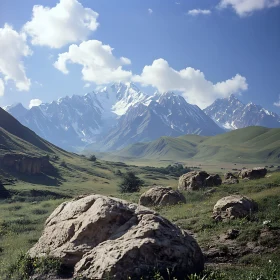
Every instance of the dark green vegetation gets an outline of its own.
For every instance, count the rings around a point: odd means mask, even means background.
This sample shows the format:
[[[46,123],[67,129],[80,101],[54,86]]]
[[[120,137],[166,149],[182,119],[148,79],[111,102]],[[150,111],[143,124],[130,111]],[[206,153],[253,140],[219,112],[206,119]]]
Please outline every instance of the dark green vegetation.
[[[139,167],[125,164],[121,162],[91,161],[85,157],[63,151],[45,141],[28,129],[23,127],[0,110],[0,130],[0,158],[6,153],[25,153],[29,155],[48,155],[51,163],[56,171],[53,175],[44,174],[32,175],[19,173],[6,169],[1,168],[0,178],[10,196],[0,200],[0,280],[17,279],[25,279],[29,274],[63,273],[63,268],[58,260],[50,259],[38,259],[32,260],[24,255],[36,242],[40,236],[46,219],[56,207],[64,201],[81,194],[99,193],[137,202],[142,192],[146,191],[153,184],[176,187],[179,173],[183,171],[180,165],[162,168],[158,167]],[[192,232],[207,256],[207,267],[203,276],[191,276],[191,280],[214,280],[236,279],[236,274],[241,280],[274,279],[280,279],[279,251],[280,221],[280,173],[269,173],[270,177],[229,186],[224,185],[217,187],[215,192],[209,193],[202,191],[184,194],[188,203],[171,207],[155,208],[159,213],[183,228]],[[259,212],[245,219],[219,223],[215,223],[211,217],[213,207],[217,200],[224,196],[235,193],[239,193],[253,198],[259,205]],[[132,172],[145,183],[140,192],[128,193],[119,193],[118,186],[122,181],[122,176],[128,172]],[[236,229],[241,232],[236,239],[224,241],[218,238],[230,229]],[[276,130],[268,130],[259,136],[250,136],[251,142],[262,136],[266,135],[276,150],[277,137],[269,134]],[[188,146],[190,150],[201,137],[197,136],[189,136]],[[259,145],[260,151],[271,144],[262,142],[263,146]],[[203,143],[210,143],[211,138],[203,138]],[[155,271],[154,279],[162,279]],[[239,142],[247,143],[245,138],[241,138]],[[238,140],[230,137],[233,144]],[[183,153],[183,149],[178,152],[178,156]],[[263,221],[271,221],[264,226]],[[251,246],[245,253],[243,249]],[[265,249],[258,252],[260,246]],[[219,143],[218,140],[209,146]],[[5,121],[11,124],[5,126]],[[216,137],[225,137],[227,134]],[[14,132],[13,127],[18,127]]]
[[[208,137],[193,135],[180,136],[176,138],[168,137],[162,137],[152,142],[140,143],[134,144],[120,151],[112,153],[111,155],[103,155],[104,158],[113,160],[120,159],[127,162],[136,158],[145,159],[149,160],[154,159],[180,161],[185,161],[189,159],[200,161],[214,161],[227,162],[250,163],[262,163],[266,162],[275,163],[280,163],[280,129],[272,129],[261,127],[247,127],[216,136]]]
[[[122,180],[120,184],[119,185],[119,189],[121,193],[128,193],[139,192],[144,183],[145,182],[138,177],[132,172],[130,171],[122,175]]]

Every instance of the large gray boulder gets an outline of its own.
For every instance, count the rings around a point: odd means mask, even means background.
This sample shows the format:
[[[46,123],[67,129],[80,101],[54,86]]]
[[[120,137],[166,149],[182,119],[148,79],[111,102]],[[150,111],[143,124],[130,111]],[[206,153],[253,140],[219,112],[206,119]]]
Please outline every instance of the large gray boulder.
[[[248,179],[259,179],[265,177],[267,173],[267,169],[262,167],[255,167],[257,168],[249,169],[242,169],[240,173],[240,177],[243,179],[247,178]]]
[[[142,275],[157,271],[165,273],[169,270],[174,277],[181,279],[187,275],[201,272],[204,267],[203,255],[200,248],[194,238],[155,212],[145,207],[118,199],[99,195],[84,196],[71,201],[63,203],[55,209],[46,222],[44,231],[40,239],[29,252],[31,257],[48,256],[58,258],[70,269],[74,269],[74,277],[90,279],[127,279],[131,278],[140,279]]]
[[[230,196],[224,197],[219,200],[215,205],[213,211],[213,217],[217,220],[229,219],[242,218],[250,216],[251,214],[252,213],[258,209],[258,206],[256,202],[255,202],[251,199],[247,197],[239,195],[232,195]]]
[[[222,180],[218,174],[214,175],[211,175],[204,171],[193,171],[182,175],[179,179],[178,185],[178,189],[182,191],[183,190],[193,191],[198,190],[205,187],[211,187],[221,185],[222,181]]]
[[[185,190],[198,190],[204,187],[205,187],[205,182],[206,178],[210,176],[207,172],[203,171],[193,171],[182,175],[179,179],[178,185],[178,189],[182,191]]]
[[[139,204],[145,206],[159,206],[174,205],[180,203],[186,203],[186,200],[184,196],[178,191],[174,190],[170,187],[156,186],[157,187],[153,187],[141,195],[140,199],[139,200]]]

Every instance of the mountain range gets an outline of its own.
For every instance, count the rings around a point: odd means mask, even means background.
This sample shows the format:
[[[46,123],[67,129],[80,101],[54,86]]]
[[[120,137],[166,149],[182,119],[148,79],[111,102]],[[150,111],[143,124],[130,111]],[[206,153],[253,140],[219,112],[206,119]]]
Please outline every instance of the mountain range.
[[[218,99],[211,105],[204,110],[205,113],[214,120],[219,126],[224,128],[230,130],[252,126],[262,126],[270,128],[280,128],[280,116],[263,108],[260,106],[252,103],[244,104],[234,95],[232,95],[228,98]]]
[[[219,99],[202,111],[198,106],[189,104],[183,97],[172,92],[156,93],[149,95],[142,92],[132,83],[127,84],[115,83],[96,92],[87,93],[84,97],[80,95],[66,96],[50,103],[45,103],[27,110],[21,103],[5,107],[5,110],[26,126],[43,138],[60,147],[72,151],[82,151],[85,147],[89,151],[97,151],[101,152],[119,150],[133,143],[151,141],[163,136],[177,137],[181,135],[192,134],[207,136],[211,136],[223,133],[227,130],[235,129],[253,125],[259,125],[269,127],[280,127],[280,117],[276,114],[268,111],[259,106],[252,104],[244,105],[233,95],[226,99]]]

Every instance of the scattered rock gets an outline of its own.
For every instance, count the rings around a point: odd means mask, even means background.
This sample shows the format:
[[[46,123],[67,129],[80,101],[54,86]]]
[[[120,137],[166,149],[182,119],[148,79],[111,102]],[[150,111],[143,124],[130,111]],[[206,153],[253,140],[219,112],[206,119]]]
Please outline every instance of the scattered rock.
[[[232,219],[237,218],[242,218],[248,216],[253,212],[257,210],[258,207],[256,202],[247,197],[239,195],[233,195],[222,198],[218,201],[214,207],[213,212],[213,218],[216,220]]]
[[[267,173],[267,169],[262,167],[255,167],[257,168],[249,169],[242,169],[240,173],[240,176],[243,180],[245,178],[252,179],[257,179],[265,177]]]
[[[226,239],[230,239],[231,240],[235,239],[239,236],[240,232],[239,230],[235,229],[231,229],[227,231],[226,235]]]
[[[230,172],[228,172],[224,174],[224,179],[225,179],[223,183],[226,184],[238,184],[239,182],[239,181],[236,175]]]
[[[145,206],[159,206],[174,205],[180,203],[186,203],[186,200],[184,196],[178,191],[173,190],[171,187],[155,186],[157,187],[153,187],[141,195],[140,199],[139,200],[139,204]]]
[[[31,257],[49,256],[61,259],[62,263],[74,271],[74,277],[83,277],[91,279],[127,279],[131,277],[138,279],[147,273],[157,271],[164,273],[169,269],[172,276],[180,279],[190,274],[202,272],[204,265],[203,253],[194,238],[155,212],[145,207],[118,199],[99,195],[91,195],[84,197],[79,197],[69,202],[65,202],[55,209],[46,222],[44,231],[40,239],[29,252]]]

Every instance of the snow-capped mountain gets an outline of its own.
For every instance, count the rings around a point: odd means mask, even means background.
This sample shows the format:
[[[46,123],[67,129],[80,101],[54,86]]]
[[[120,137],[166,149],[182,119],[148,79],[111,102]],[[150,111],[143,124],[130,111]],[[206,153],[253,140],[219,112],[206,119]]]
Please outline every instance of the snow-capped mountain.
[[[280,127],[280,116],[261,107],[252,103],[244,104],[233,95],[232,94],[229,98],[217,99],[213,104],[208,107],[204,109],[204,112],[216,122],[220,126],[226,129],[235,129],[242,128],[250,126],[262,126],[270,128],[276,128]]]
[[[126,145],[141,141],[153,140],[161,136],[176,136],[187,134],[216,135],[225,131],[214,123],[212,119],[196,106],[188,104],[183,97],[172,93],[155,93],[152,97],[143,93],[132,83],[128,84],[117,83],[104,88],[97,92],[89,93],[83,96],[77,95],[70,97],[67,96],[51,103],[45,103],[27,110],[20,104],[13,106],[6,107],[6,110],[19,120],[22,124],[28,127],[34,131],[40,136],[61,147],[70,150],[76,150],[90,144],[93,150],[109,150],[122,148]]]
[[[118,120],[117,124],[106,136],[98,147],[102,151],[120,149],[132,143],[154,140],[162,136],[178,136],[188,134],[211,135],[216,135],[225,131],[219,127],[197,106],[188,104],[185,99],[181,96],[168,92],[169,93],[159,94],[157,93],[153,96],[149,98],[144,102],[140,102],[135,105],[130,107],[126,114],[125,114]],[[96,144],[92,144],[88,149],[92,149],[96,148]]]

